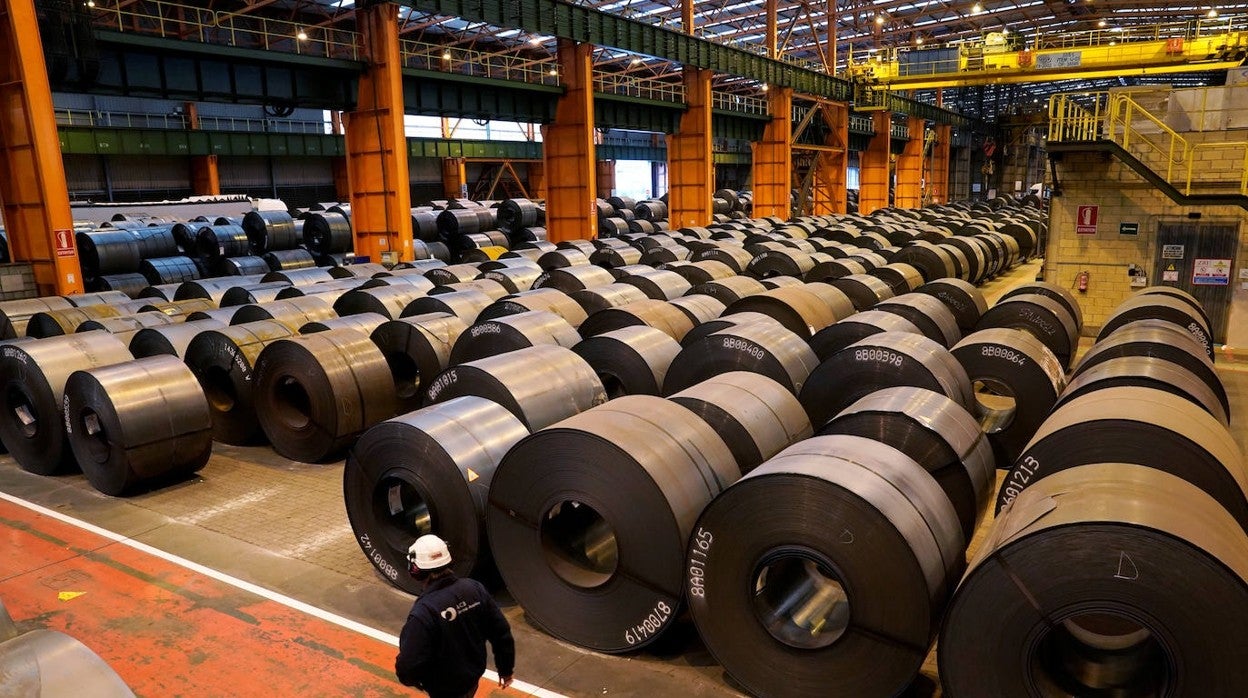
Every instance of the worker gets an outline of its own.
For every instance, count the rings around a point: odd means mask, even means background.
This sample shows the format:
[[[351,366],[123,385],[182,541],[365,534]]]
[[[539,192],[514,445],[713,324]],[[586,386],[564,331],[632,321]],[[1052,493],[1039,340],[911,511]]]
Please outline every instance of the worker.
[[[486,666],[486,640],[491,644],[499,677],[499,688],[505,688],[512,682],[515,648],[509,625],[498,606],[484,587],[475,580],[458,578],[449,567],[452,560],[447,544],[436,535],[423,535],[411,545],[408,552],[409,572],[424,588],[412,608],[401,634],[395,669],[398,678],[403,684],[424,690],[432,698],[457,698],[474,696]]]

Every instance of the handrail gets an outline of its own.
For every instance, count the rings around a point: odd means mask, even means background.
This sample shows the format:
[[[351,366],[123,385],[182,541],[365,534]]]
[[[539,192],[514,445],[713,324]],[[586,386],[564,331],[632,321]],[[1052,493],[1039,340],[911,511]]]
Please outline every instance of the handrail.
[[[174,113],[170,114],[66,109],[55,109],[56,123],[61,126],[101,128],[140,128],[170,130],[191,130],[189,122],[184,114]],[[325,121],[211,116],[201,116],[199,118],[199,130],[259,133],[280,133],[314,135],[326,135],[328,125]]]
[[[1163,149],[1133,127],[1134,117],[1140,116],[1159,129],[1168,137],[1168,145],[1166,149],[1166,181],[1172,181],[1174,165],[1180,163],[1188,154],[1189,146],[1187,140],[1181,135],[1125,94],[1115,94],[1112,99],[1111,106],[1109,134],[1112,140],[1117,134],[1116,126],[1120,124],[1122,129],[1122,140],[1118,143],[1129,152],[1132,133],[1136,134],[1137,139],[1149,144],[1155,150],[1159,152]]]

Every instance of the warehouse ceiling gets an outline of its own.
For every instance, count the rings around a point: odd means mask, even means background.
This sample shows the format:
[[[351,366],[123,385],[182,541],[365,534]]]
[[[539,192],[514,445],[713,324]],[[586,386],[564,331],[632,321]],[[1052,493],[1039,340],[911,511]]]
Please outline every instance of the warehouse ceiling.
[[[782,59],[822,71],[840,71],[848,59],[881,50],[927,48],[955,42],[977,41],[994,32],[1012,34],[1013,46],[1042,47],[1058,42],[1124,42],[1161,37],[1186,36],[1215,27],[1248,29],[1248,3],[1140,2],[1136,0],[922,0],[776,0],[778,47]],[[425,13],[401,7],[402,38],[414,41],[494,53],[503,52],[521,59],[549,60],[554,50],[555,38]],[[1024,108],[1055,92],[1143,84],[1205,85],[1222,83],[1225,76],[1216,72],[1134,78],[1065,81],[1012,87],[962,88],[944,91],[945,104],[992,114],[1004,94],[1014,108]],[[766,0],[699,0],[694,4],[695,34],[708,40],[765,54]],[[270,18],[307,26],[307,32],[354,28],[356,3],[352,0],[211,0],[205,4],[210,12]],[[576,4],[677,30],[681,30],[681,3],[675,0],[579,0]],[[608,48],[598,48],[594,59],[601,70],[673,81],[679,78],[679,66],[666,61]],[[716,89],[756,92],[762,87],[755,82],[719,76]],[[119,6],[164,5],[167,13],[170,3],[147,0],[120,0]],[[934,92],[917,96],[934,101]],[[991,106],[983,107],[985,93]]]

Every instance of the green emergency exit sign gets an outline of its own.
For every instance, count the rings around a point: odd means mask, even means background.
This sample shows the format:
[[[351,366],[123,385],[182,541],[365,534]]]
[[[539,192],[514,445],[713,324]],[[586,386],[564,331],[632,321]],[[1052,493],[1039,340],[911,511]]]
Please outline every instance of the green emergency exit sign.
[[[1119,235],[1138,235],[1139,224],[1136,222],[1121,222],[1119,226]]]

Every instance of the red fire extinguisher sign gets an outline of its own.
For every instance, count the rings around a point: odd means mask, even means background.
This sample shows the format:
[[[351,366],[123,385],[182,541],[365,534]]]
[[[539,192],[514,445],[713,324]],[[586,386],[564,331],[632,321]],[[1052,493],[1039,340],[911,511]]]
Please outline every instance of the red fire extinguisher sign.
[[[1082,205],[1077,207],[1076,233],[1080,235],[1096,234],[1099,214],[1099,205]]]
[[[70,229],[54,229],[55,243],[55,253],[57,257],[69,257],[74,256],[75,252],[74,243],[74,232]]]

